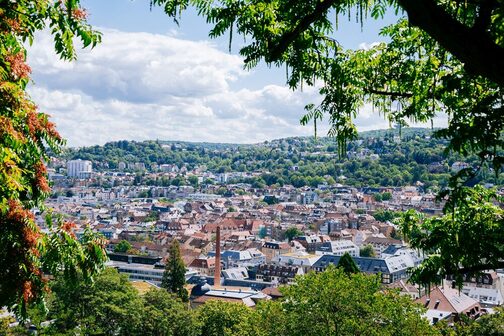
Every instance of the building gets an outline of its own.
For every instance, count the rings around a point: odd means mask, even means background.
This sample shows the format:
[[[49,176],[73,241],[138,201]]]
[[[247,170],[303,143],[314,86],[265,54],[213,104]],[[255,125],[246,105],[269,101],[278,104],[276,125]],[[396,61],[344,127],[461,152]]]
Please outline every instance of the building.
[[[114,261],[111,266],[116,268],[119,272],[128,275],[130,281],[147,281],[151,283],[156,285],[160,285],[162,280],[164,269],[162,268],[156,268],[152,265],[127,263]]]
[[[71,160],[67,162],[67,176],[69,177],[78,178],[82,179],[91,177],[92,171],[92,165],[91,161],[77,159],[79,160]]]
[[[502,282],[502,279],[496,271],[487,271],[477,276],[470,276],[466,275],[463,277],[462,288],[462,292],[471,298],[479,301],[481,307],[490,307],[499,306],[504,303],[504,286]],[[453,280],[449,277],[450,280]]]
[[[239,303],[249,307],[255,307],[258,301],[272,299],[268,296],[260,291],[244,287],[243,288],[235,287],[219,287],[210,286],[207,284],[202,285],[198,285],[193,288],[191,292],[191,306],[194,308],[204,304],[209,301],[221,301]]]
[[[269,242],[265,242],[261,248],[261,252],[266,256],[266,262],[269,262],[274,258],[282,254],[288,253],[291,252],[291,247],[288,243],[284,242],[279,242],[271,241]]]
[[[215,257],[198,257],[200,258],[196,258],[190,263],[189,268],[198,271],[200,274],[209,275],[213,276],[215,272],[216,268],[216,262]]]
[[[364,244],[368,244],[372,245],[376,256],[380,258],[382,257],[382,254],[389,246],[394,245],[401,245],[402,241],[390,238],[382,237],[370,236],[372,237],[367,237],[367,238],[364,242]]]
[[[359,268],[360,271],[367,274],[381,274],[381,279],[383,284],[390,284],[400,280],[406,279],[409,277],[408,273],[408,269],[413,266],[411,259],[406,256],[395,256],[384,259],[361,257],[353,257],[353,259]],[[341,257],[333,255],[323,255],[313,265],[312,269],[318,272],[325,271],[330,264],[337,266]]]
[[[456,289],[449,286],[446,283],[442,286],[437,286],[434,288],[427,294],[416,300],[416,302],[422,304],[427,310],[425,317],[433,324],[434,324],[441,320],[445,320],[449,322],[460,320],[461,316],[464,315],[471,319],[475,319],[479,317],[481,313],[481,308],[478,302]]]
[[[322,255],[329,254],[334,255],[341,256],[346,253],[350,254],[353,257],[358,257],[360,253],[360,248],[351,241],[347,240],[338,240],[332,241],[325,242],[319,247],[315,250],[316,255]]]
[[[300,275],[304,274],[304,273],[301,267],[286,266],[274,265],[260,265],[257,270],[256,275],[256,280],[261,281],[270,282],[276,285],[289,284],[293,282],[296,275]]]
[[[264,262],[264,255],[263,258],[255,259],[249,250],[240,251],[236,250],[226,250],[221,253],[221,259],[223,264],[225,268],[245,266],[252,265],[257,265]],[[217,254],[213,251],[208,252],[208,256],[212,257]]]
[[[290,266],[299,267],[303,269],[303,273],[307,273],[308,271],[312,269],[313,265],[319,260],[320,256],[312,254],[309,254],[305,252],[295,252],[291,253],[288,253],[277,256],[272,261],[273,265]]]

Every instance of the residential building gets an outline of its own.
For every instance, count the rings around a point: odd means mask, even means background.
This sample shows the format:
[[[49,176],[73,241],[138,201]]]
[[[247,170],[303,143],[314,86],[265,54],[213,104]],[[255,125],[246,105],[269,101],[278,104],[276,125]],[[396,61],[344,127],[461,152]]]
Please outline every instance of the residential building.
[[[352,257],[361,272],[369,274],[380,274],[381,276],[382,283],[389,284],[409,277],[408,272],[408,268],[413,267],[412,261],[404,256],[396,256],[385,259],[360,257]],[[313,265],[312,269],[319,272],[325,271],[330,264],[337,266],[341,257],[334,255],[323,255]]]
[[[425,317],[429,320],[431,324],[434,324],[441,320],[445,320],[448,322],[459,321],[462,315],[474,319],[478,318],[481,313],[481,308],[478,302],[458,290],[458,289],[450,287],[446,282],[443,286],[435,286],[429,293],[424,295],[415,301],[424,306],[427,310]]]
[[[86,178],[90,178],[92,173],[92,165],[91,161],[78,159],[79,160],[71,160],[67,162],[67,176],[70,177],[83,179]]]

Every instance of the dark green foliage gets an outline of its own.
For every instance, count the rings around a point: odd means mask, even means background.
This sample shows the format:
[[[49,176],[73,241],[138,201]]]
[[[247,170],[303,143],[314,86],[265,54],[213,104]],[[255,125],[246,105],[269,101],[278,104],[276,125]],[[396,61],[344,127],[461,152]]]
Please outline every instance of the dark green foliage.
[[[456,197],[449,200],[445,207],[443,216],[426,218],[413,210],[406,211],[397,221],[400,225],[402,234],[407,237],[411,246],[429,253],[428,258],[417,268],[413,270],[411,280],[417,283],[426,284],[438,282],[447,275],[453,275],[460,286],[463,274],[475,275],[479,272],[489,269],[498,269],[504,267],[502,258],[504,251],[504,210],[498,204],[504,201],[494,190],[477,186],[473,188],[465,187],[458,190]]]
[[[291,138],[273,141],[265,145],[236,145],[236,147],[222,148],[218,151],[203,151],[205,144],[200,143],[190,144],[197,149],[191,151],[187,144],[181,144],[179,149],[187,149],[174,151],[162,147],[156,142],[138,142],[128,141],[78,149],[70,149],[65,153],[65,158],[79,158],[93,160],[98,170],[107,169],[108,162],[144,162],[148,168],[153,163],[161,164],[168,163],[180,166],[187,164],[188,170],[204,164],[210,171],[237,171],[250,172],[264,170],[270,172],[257,177],[231,180],[230,183],[242,182],[249,183],[258,188],[274,185],[292,184],[297,187],[316,186],[325,182],[332,184],[337,182],[357,187],[378,186],[386,187],[412,185],[419,181],[424,184],[423,188],[436,191],[448,185],[450,174],[450,166],[457,161],[465,161],[474,166],[478,166],[479,158],[474,155],[464,159],[460,156],[453,154],[446,157],[443,152],[447,144],[446,140],[432,139],[432,131],[425,129],[403,129],[398,143],[399,130],[375,131],[360,133],[361,144],[357,142],[350,142],[347,147],[348,158],[340,158],[331,152],[336,143],[328,138],[319,138],[316,143],[308,138]],[[139,174],[134,184],[142,184],[163,186],[172,185],[195,185],[195,177],[190,176],[186,180],[182,175],[170,180],[165,177],[144,180]],[[499,185],[503,183],[503,178],[482,170],[474,180],[489,182]],[[368,157],[358,158],[356,154],[367,150],[379,154],[379,159],[373,161]],[[380,194],[383,201],[388,200],[391,195],[386,192]],[[119,143],[129,145],[123,148],[117,147]],[[325,151],[326,155],[311,154]]]
[[[279,202],[278,198],[277,198],[274,196],[265,196],[263,199],[263,201],[269,205],[278,204]]]
[[[263,239],[264,238],[267,236],[267,231],[266,226],[265,228],[264,226],[259,229],[259,233],[258,234],[259,238]]]
[[[383,201],[388,201],[392,199],[392,194],[389,192],[385,192],[381,194],[381,195]]]
[[[169,251],[169,256],[165,266],[165,271],[164,271],[162,280],[161,287],[172,293],[176,294],[184,302],[188,301],[188,295],[187,291],[184,287],[186,283],[185,278],[186,269],[180,253],[180,248],[178,240],[174,239],[171,244]]]
[[[152,289],[143,296],[142,323],[142,335],[169,335],[192,336],[200,335],[199,330],[199,322],[196,318],[195,314],[190,310],[189,306],[171,293],[164,290]]]
[[[285,232],[285,237],[287,238],[289,242],[293,239],[303,234],[297,227],[289,227]]]
[[[389,210],[378,209],[373,213],[373,217],[378,221],[383,222],[392,221],[392,220],[400,215],[400,213]]]
[[[318,336],[333,335],[434,335],[436,330],[420,315],[424,310],[408,297],[399,295],[395,292],[383,292],[379,276],[369,276],[362,274],[347,274],[341,269],[330,266],[326,272],[320,273],[313,272],[297,278],[293,285],[280,288],[284,296],[280,301],[263,300],[253,310],[242,304],[211,300],[193,310],[173,294],[163,289],[151,289],[142,296],[133,288],[124,275],[120,275],[115,269],[108,269],[98,276],[94,284],[78,281],[71,283],[59,281],[53,284],[53,295],[50,299],[48,319],[56,320],[51,326],[39,331],[44,335],[139,335],[208,336],[295,336],[314,335]],[[375,321],[388,321],[381,324]]]
[[[353,259],[348,252],[347,252],[343,254],[338,263],[337,267],[342,269],[346,274],[352,274],[359,273],[360,271],[357,265]]]
[[[257,328],[253,331],[247,330],[248,335],[302,336],[307,335],[321,336],[332,335],[368,335],[385,336],[389,335],[420,336],[438,334],[420,314],[424,311],[422,307],[416,304],[408,297],[402,296],[395,292],[381,292],[380,277],[365,275],[361,273],[348,275],[342,269],[331,266],[327,271],[319,273],[311,272],[304,276],[297,278],[293,285],[280,288],[284,296],[281,301],[269,301],[260,303],[256,310]]]
[[[370,257],[374,258],[376,256],[375,253],[373,246],[370,244],[368,244],[366,245],[360,249],[360,257]]]
[[[131,250],[132,248],[132,246],[129,242],[125,240],[121,240],[114,248],[114,252],[125,253]]]
[[[240,335],[246,325],[254,323],[254,321],[249,320],[252,315],[252,311],[243,304],[225,302],[215,301],[210,301],[197,310],[197,318],[202,324],[200,336],[223,336]]]
[[[137,292],[131,285],[126,276],[118,274],[117,270],[108,268],[99,275],[94,283],[90,283],[80,280],[71,282],[59,281],[53,284],[52,288],[55,298],[50,311],[50,318],[55,316],[56,320],[52,328],[57,331],[65,332],[80,329],[87,334],[122,335],[130,335],[138,330],[141,320],[142,303]]]

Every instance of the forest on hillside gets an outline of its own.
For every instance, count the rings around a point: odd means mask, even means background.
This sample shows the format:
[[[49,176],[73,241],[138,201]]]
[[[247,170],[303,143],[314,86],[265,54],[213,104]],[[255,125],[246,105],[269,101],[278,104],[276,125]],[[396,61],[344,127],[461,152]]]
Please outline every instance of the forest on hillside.
[[[311,186],[315,187],[322,183],[340,183],[358,187],[367,186],[377,187],[400,186],[419,184],[435,191],[446,186],[450,177],[459,162],[464,162],[477,169],[479,163],[478,156],[463,158],[459,155],[446,152],[447,140],[435,138],[432,130],[419,128],[405,128],[400,131],[396,129],[362,132],[357,140],[348,143],[345,156],[339,155],[336,141],[331,138],[295,137],[275,140],[253,145],[197,143],[170,141],[125,141],[110,142],[100,146],[67,149],[62,156],[66,159],[76,159],[91,160],[96,171],[117,170],[120,162],[128,163],[143,162],[149,171],[155,171],[160,164],[173,164],[179,167],[186,166],[189,170],[202,166],[214,173],[245,172],[260,172],[262,176],[251,178],[234,178],[230,182],[246,182],[258,185],[291,184],[296,187]],[[473,184],[480,182],[502,185],[504,178],[496,176],[489,166],[468,183]]]

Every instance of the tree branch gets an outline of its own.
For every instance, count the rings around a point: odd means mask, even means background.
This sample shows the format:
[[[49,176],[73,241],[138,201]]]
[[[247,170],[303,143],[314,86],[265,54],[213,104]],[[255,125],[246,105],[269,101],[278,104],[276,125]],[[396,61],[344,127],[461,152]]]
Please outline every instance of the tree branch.
[[[437,4],[435,0],[398,0],[399,5],[407,12],[410,23],[425,31],[443,47],[460,60],[464,64],[467,71],[475,75],[480,75],[500,85],[504,85],[504,49],[495,43],[487,32],[468,27],[458,21]]]
[[[488,29],[490,25],[491,21],[491,16],[493,11],[497,5],[495,0],[484,0],[480,3],[478,14],[476,18],[473,26],[473,30],[485,33]]]
[[[413,96],[413,94],[405,92],[392,92],[379,90],[373,89],[366,89],[366,92],[370,94],[373,94],[387,96],[396,97],[409,98]]]
[[[325,17],[326,13],[332,6],[337,0],[320,0],[317,4],[313,12],[307,15],[302,18],[294,29],[285,33],[278,39],[278,43],[272,47],[266,59],[267,62],[273,62],[279,59],[289,46],[299,35],[310,27],[310,25],[319,19]]]

